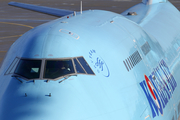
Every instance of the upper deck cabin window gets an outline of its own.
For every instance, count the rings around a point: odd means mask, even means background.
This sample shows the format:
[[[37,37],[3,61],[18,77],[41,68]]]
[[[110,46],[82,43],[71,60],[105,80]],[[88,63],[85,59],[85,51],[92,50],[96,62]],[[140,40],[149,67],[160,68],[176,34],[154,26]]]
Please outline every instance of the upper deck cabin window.
[[[141,47],[141,49],[143,52],[145,56],[150,52],[151,48],[148,42],[145,42]]]
[[[53,80],[60,79],[64,77],[73,75],[82,74],[91,75],[95,75],[94,73],[84,58],[85,57],[72,57],[74,58],[62,59],[24,59],[16,58],[12,63],[5,74],[5,75],[10,74],[14,74],[24,78],[28,80],[35,79],[44,79]]]

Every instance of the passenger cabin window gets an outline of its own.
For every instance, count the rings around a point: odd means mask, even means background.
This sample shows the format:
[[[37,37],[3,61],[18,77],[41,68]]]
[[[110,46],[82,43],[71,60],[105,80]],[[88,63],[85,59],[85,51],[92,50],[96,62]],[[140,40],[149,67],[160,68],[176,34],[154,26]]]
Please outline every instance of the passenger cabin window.
[[[95,75],[95,74],[90,67],[84,58],[85,57],[71,57],[73,58],[63,59],[24,59],[24,58],[22,59],[16,58],[12,63],[6,72],[5,75],[10,74],[15,74],[19,76],[20,78],[21,76],[24,78],[29,79],[27,80],[34,79],[46,79],[51,80],[60,79],[67,76],[75,75],[79,74],[90,75]]]
[[[35,79],[40,77],[41,65],[41,60],[29,60],[21,59],[19,62],[19,63],[15,71],[15,74],[17,74],[28,79]]]

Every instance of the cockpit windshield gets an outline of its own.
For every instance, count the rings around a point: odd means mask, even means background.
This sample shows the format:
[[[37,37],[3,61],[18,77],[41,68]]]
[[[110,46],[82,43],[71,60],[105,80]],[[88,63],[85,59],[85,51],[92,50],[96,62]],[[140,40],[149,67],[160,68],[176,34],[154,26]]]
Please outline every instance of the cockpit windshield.
[[[21,59],[19,62],[19,63],[14,73],[22,76],[29,79],[33,79],[38,78],[40,77],[41,65],[41,60],[29,60]]]
[[[70,60],[46,60],[45,63],[44,78],[50,79],[54,79],[59,77],[62,76],[69,74],[71,74],[75,73],[75,72],[71,58]]]
[[[94,73],[84,58],[85,57],[71,57],[73,58],[63,59],[25,59],[15,58],[14,60],[7,70],[5,74],[5,75],[14,74],[27,79],[29,80],[34,79],[44,79],[53,80],[60,79],[67,76],[75,75],[79,74],[90,75],[95,75]]]

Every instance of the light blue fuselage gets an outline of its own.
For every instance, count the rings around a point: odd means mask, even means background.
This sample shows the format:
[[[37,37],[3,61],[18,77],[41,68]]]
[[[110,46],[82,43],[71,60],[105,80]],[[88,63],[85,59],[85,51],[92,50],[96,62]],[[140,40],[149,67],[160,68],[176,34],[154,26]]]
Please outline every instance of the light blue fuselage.
[[[0,76],[0,120],[116,120],[120,119],[125,120],[148,120],[152,119],[157,120],[171,120],[174,116],[174,120],[180,115],[179,77],[180,65],[179,61],[180,45],[180,13],[170,2],[165,3],[160,3],[146,6],[142,3],[122,13],[122,15],[107,11],[95,10],[84,11],[83,14],[71,15],[41,25],[27,32],[12,45],[7,54],[1,67]],[[59,83],[62,79],[45,81],[47,79],[39,80],[24,80],[21,78],[12,77],[12,74],[5,75],[9,67],[16,57],[28,59],[57,59],[77,57],[82,55],[96,75],[83,75],[71,76],[65,80]],[[144,77],[147,76],[154,87],[152,94]],[[125,14],[133,11],[137,12],[138,16],[129,16]],[[154,93],[157,101],[154,100],[153,93]],[[21,83],[18,79],[22,81]]]

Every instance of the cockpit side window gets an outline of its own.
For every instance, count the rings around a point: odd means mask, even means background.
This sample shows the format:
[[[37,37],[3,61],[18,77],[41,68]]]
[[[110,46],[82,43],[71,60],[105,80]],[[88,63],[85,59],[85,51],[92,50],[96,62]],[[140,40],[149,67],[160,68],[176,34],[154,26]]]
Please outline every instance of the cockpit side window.
[[[83,74],[87,73],[85,71],[77,60],[78,59],[74,58],[75,68],[76,66],[77,73],[85,73]]]
[[[75,72],[73,65],[72,60],[73,59],[68,59],[70,60],[46,60],[45,62],[44,77],[42,78],[53,79],[63,76],[70,74],[76,73]]]
[[[88,74],[93,74],[94,76],[94,72],[93,72],[88,64],[83,57],[79,57],[77,58],[78,60],[81,64],[85,70]]]
[[[27,78],[28,79],[33,79],[38,78],[40,77],[41,65],[41,61],[43,60],[29,60],[21,59],[19,62],[19,63],[14,73],[22,76],[23,77]]]
[[[15,58],[14,60],[6,72],[5,75],[9,74],[13,74],[18,63],[20,59],[19,58]]]

